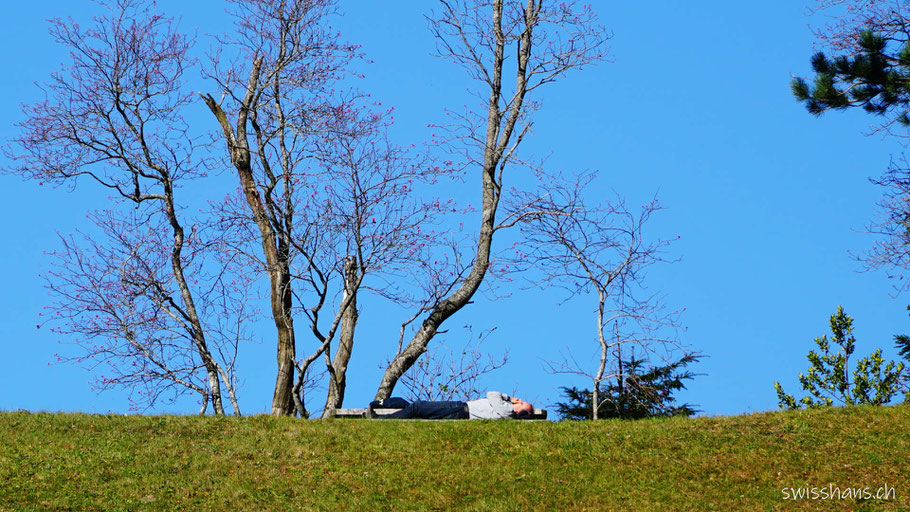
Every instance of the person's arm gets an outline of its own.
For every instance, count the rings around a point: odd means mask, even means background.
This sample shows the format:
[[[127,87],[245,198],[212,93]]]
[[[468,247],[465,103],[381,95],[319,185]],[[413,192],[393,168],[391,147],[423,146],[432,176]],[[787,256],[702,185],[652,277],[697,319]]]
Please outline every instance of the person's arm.
[[[486,395],[487,400],[492,404],[505,402],[508,403],[512,403],[514,400],[507,395],[503,393],[496,391],[488,391]]]

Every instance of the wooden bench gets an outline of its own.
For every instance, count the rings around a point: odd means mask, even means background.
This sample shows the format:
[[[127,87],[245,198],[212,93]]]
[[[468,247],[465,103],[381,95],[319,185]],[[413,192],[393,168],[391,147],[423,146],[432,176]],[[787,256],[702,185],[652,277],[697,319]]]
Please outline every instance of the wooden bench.
[[[369,411],[367,408],[349,408],[347,409],[336,409],[334,417],[338,418],[370,418]],[[374,418],[394,413],[402,409],[386,408],[376,408],[372,410]],[[544,409],[539,409],[535,408],[534,411],[529,419],[534,420],[547,420],[547,411]]]

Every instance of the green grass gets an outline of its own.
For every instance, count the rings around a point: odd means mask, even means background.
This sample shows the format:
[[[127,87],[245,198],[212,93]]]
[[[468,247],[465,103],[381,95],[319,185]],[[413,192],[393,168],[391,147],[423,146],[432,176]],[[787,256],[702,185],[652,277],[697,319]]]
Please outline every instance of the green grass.
[[[746,416],[628,422],[406,421],[307,421],[269,417],[227,418],[120,416],[12,413],[0,413],[0,510],[207,510],[230,511],[289,510],[718,510],[910,510],[910,406],[879,408],[853,408],[756,414]],[[894,486],[896,500],[783,501],[782,488],[826,487],[831,483],[841,488]]]

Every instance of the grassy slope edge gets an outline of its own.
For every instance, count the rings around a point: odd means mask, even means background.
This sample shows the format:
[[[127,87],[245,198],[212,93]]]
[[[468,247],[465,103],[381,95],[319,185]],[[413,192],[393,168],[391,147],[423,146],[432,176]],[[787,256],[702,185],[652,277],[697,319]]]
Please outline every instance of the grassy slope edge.
[[[910,510],[910,406],[874,408],[862,407],[807,411],[763,413],[744,416],[640,421],[560,422],[305,421],[267,417],[232,418],[24,413],[0,413],[0,510],[356,510],[361,509],[484,510]],[[873,493],[885,484],[895,489],[893,500],[784,500],[784,488],[826,487],[830,484],[842,488],[869,487]]]

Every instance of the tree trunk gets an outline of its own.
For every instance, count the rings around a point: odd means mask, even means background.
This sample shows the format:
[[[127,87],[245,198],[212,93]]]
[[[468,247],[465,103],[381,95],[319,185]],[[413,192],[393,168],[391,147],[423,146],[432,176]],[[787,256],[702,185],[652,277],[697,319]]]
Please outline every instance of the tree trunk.
[[[626,376],[623,374],[624,370],[622,356],[622,343],[617,343],[616,355],[617,359],[617,371],[618,401],[619,417],[624,418],[628,410],[627,401]]]
[[[203,99],[218,121],[223,131],[230,157],[238,175],[247,202],[259,230],[270,283],[270,303],[277,334],[277,375],[271,410],[272,415],[293,415],[295,411],[293,395],[294,379],[295,336],[291,311],[292,297],[290,284],[291,280],[287,248],[279,246],[275,230],[269,221],[268,214],[259,193],[251,165],[251,154],[247,137],[247,124],[263,61],[260,56],[253,63],[245,96],[242,101],[236,124],[236,133],[217,101],[210,95],[202,95]]]
[[[603,330],[604,330],[604,311],[606,296],[602,290],[598,289],[599,304],[596,316],[598,332],[598,340],[600,347],[600,356],[598,368],[594,378],[592,393],[592,419],[595,420],[599,419],[600,385],[604,379],[604,375],[608,353],[608,347]]]
[[[278,333],[277,361],[278,370],[271,411],[272,415],[293,415],[296,410],[293,398],[294,376],[295,367],[294,360],[296,353],[293,319],[291,315],[291,302],[290,273],[287,258],[282,261],[276,261],[277,271],[274,276],[269,272],[274,284],[277,280],[278,286],[272,286],[271,300],[274,319]],[[263,245],[266,243],[264,238]]]
[[[230,378],[221,366],[219,366],[219,373],[224,381],[231,404],[234,411],[234,415],[238,417],[242,416],[241,410],[237,399],[235,386],[231,382]]]
[[[208,405],[209,399],[209,394],[205,392],[203,392],[199,394],[201,394],[202,398],[200,410],[198,414],[201,416],[205,416]]]
[[[353,347],[355,329],[358,317],[356,305],[357,263],[355,257],[347,257],[344,264],[345,290],[342,301],[347,297],[351,297],[350,301],[342,316],[338,347],[332,363],[329,369],[330,377],[326,403],[323,414],[323,418],[333,416],[335,409],[342,407],[343,403],[346,383],[346,371]]]
[[[176,214],[173,198],[173,188],[169,176],[165,175],[163,178],[166,213],[173,231],[174,244],[171,253],[171,267],[179,288],[185,309],[185,318],[189,323],[190,335],[200,357],[206,369],[208,383],[214,414],[219,415],[224,415],[218,370],[218,366],[207,346],[203,327],[199,318],[191,291],[185,277],[181,255],[185,240],[184,230]]]

